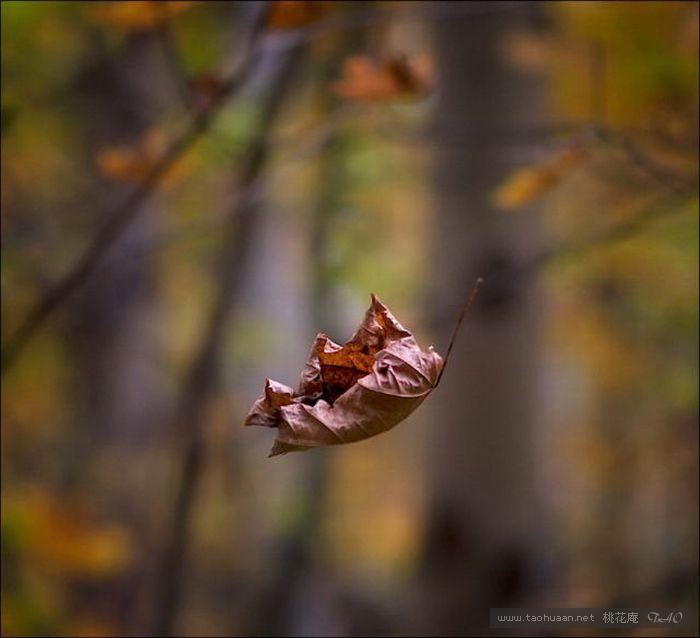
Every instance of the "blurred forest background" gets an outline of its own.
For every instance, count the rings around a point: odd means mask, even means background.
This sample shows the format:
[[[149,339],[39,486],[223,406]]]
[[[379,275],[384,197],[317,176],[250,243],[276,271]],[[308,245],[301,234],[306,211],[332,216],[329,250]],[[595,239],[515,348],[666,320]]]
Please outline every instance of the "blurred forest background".
[[[2,633],[9,636],[234,635],[462,635],[487,633],[489,606],[679,606],[691,610],[697,632],[698,578],[698,2],[3,2],[2,7]],[[443,352],[456,317],[476,276],[487,280],[459,335],[442,383],[417,412],[390,432],[361,443],[266,459],[273,433],[240,425],[268,375],[294,386],[314,335],[322,330],[341,343],[350,336],[375,292],[420,341]]]

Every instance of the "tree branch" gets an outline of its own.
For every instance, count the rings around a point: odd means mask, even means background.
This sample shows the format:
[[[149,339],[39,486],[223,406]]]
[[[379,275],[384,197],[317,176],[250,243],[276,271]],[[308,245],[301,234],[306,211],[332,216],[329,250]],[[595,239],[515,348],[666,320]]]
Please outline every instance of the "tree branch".
[[[155,190],[161,179],[178,159],[208,130],[224,104],[244,83],[253,65],[259,36],[263,32],[266,3],[260,3],[262,8],[258,13],[240,63],[220,92],[205,110],[195,115],[183,133],[171,146],[138,187],[120,204],[106,213],[104,222],[85,251],[70,270],[44,292],[31,308],[2,348],[0,370],[4,373],[11,367],[35,333],[52,313],[67,300],[72,293],[81,287],[103,260],[108,249],[115,243],[138,214],[142,206]],[[394,19],[411,20],[467,18],[494,11],[509,11],[518,9],[519,2],[502,2],[500,3],[468,5],[434,15],[427,15],[422,9],[399,12],[392,8],[374,9],[340,14],[298,30],[292,37],[288,38],[283,48],[292,49],[306,42],[322,37],[339,29],[359,27]]]
[[[629,138],[623,134],[604,126],[594,126],[592,130],[594,137],[611,147],[620,149],[632,164],[656,181],[660,186],[681,196],[687,195],[689,190],[697,189],[697,183],[660,164],[637,148]]]
[[[255,61],[258,42],[263,29],[263,16],[261,11],[251,28],[251,37],[239,65],[207,108],[194,115],[182,134],[172,144],[139,185],[126,199],[104,215],[104,222],[85,251],[71,269],[43,294],[29,311],[16,330],[3,347],[1,366],[3,372],[9,369],[39,327],[65,300],[87,280],[104,258],[108,249],[115,243],[138,214],[142,206],[155,190],[161,179],[175,163],[208,131],[213,121],[229,98],[233,96],[246,81]]]
[[[513,280],[526,280],[536,276],[551,263],[561,259],[579,256],[592,249],[609,245],[628,238],[644,230],[649,224],[662,219],[677,211],[677,207],[684,203],[695,193],[695,188],[669,197],[660,197],[624,222],[591,234],[578,241],[565,241],[540,250],[528,258],[512,263],[504,270],[493,271],[486,268],[478,274],[483,275],[484,295],[496,289],[506,281],[511,285]],[[474,300],[475,294],[481,285],[478,280],[470,294],[453,331],[443,369],[446,367],[449,354],[465,315]],[[447,323],[448,316],[438,317],[440,324]],[[442,376],[441,372],[438,382]]]
[[[643,230],[648,224],[661,218],[692,195],[693,191],[689,190],[677,193],[673,198],[664,197],[660,198],[629,219],[611,228],[606,228],[579,241],[562,243],[541,251],[521,264],[518,269],[521,274],[530,274],[535,272],[557,259],[576,255],[596,247],[604,246],[629,237]]]
[[[203,428],[206,407],[219,381],[221,347],[228,319],[235,304],[241,282],[241,274],[250,249],[255,221],[255,199],[250,196],[266,162],[269,146],[269,129],[275,120],[288,89],[293,72],[298,65],[302,51],[296,49],[285,53],[285,59],[277,73],[262,106],[263,115],[258,136],[253,140],[243,161],[236,191],[239,198],[230,213],[223,235],[219,257],[218,291],[202,341],[190,365],[181,389],[179,407],[176,418],[177,431],[185,435],[181,473],[178,483],[176,498],[166,532],[168,536],[161,558],[156,582],[155,635],[170,636],[173,632],[175,618],[182,594],[184,569],[190,543],[190,520],[196,493],[203,472],[205,446]]]
[[[72,268],[40,297],[8,339],[2,350],[1,368],[3,373],[10,368],[26,345],[48,317],[76,290],[81,287],[104,258],[107,251],[118,239],[138,214],[143,204],[151,196],[161,179],[178,159],[208,130],[224,104],[244,83],[253,65],[259,37],[263,30],[264,11],[259,11],[239,65],[218,95],[213,99],[205,110],[196,114],[180,137],[175,141],[138,187],[119,205],[105,214],[105,220],[88,247]],[[400,12],[390,7],[340,14],[298,30],[281,48],[286,50],[344,28],[363,27],[389,20],[464,19],[494,11],[513,11],[523,7],[517,2],[501,2],[501,3],[465,5],[427,16],[421,8]],[[593,131],[600,139],[623,149],[637,166],[648,172],[667,187],[679,193],[688,186],[678,175],[650,161],[625,139],[601,127],[594,127]]]

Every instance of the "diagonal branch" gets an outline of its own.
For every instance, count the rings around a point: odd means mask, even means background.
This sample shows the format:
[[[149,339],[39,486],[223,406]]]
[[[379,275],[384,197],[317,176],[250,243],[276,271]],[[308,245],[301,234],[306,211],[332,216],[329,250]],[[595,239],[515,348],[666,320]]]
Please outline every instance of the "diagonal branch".
[[[680,196],[684,195],[693,190],[697,189],[697,183],[691,179],[677,173],[671,169],[660,164],[655,160],[644,153],[625,135],[610,128],[601,126],[594,126],[591,131],[594,138],[611,147],[616,148],[623,152],[631,164],[654,180],[662,187]]]
[[[519,273],[524,275],[533,274],[550,263],[560,258],[578,255],[590,249],[607,245],[630,237],[644,230],[651,223],[676,210],[677,206],[683,203],[694,194],[694,190],[678,191],[673,197],[663,197],[659,198],[628,219],[612,227],[603,229],[580,240],[571,242],[565,242],[545,249],[521,263],[518,268]]]
[[[176,425],[178,433],[184,436],[181,471],[171,517],[166,528],[168,536],[159,564],[156,585],[158,598],[155,610],[155,635],[171,636],[182,594],[184,569],[190,542],[190,520],[198,486],[203,473],[205,445],[203,427],[207,405],[218,384],[221,360],[221,347],[228,320],[234,307],[241,283],[243,270],[252,243],[257,199],[253,193],[266,163],[270,146],[269,131],[279,113],[280,107],[287,93],[294,70],[298,67],[302,50],[298,48],[286,52],[262,105],[263,112],[258,136],[253,140],[242,163],[236,190],[238,198],[229,214],[220,247],[218,281],[218,290],[201,343],[190,365],[181,389]]]
[[[505,272],[498,272],[487,269],[483,272],[484,278],[479,277],[476,283],[472,288],[452,333],[442,370],[436,383],[438,386],[456,338],[467,311],[473,303],[481,285],[497,288],[504,278],[523,281],[537,276],[543,268],[560,259],[578,256],[594,248],[606,246],[633,236],[643,231],[650,224],[676,211],[678,206],[682,204],[695,194],[695,189],[677,192],[669,198],[668,196],[659,197],[630,218],[614,226],[600,230],[578,240],[562,242],[543,249],[526,259],[511,264]]]
[[[170,168],[206,133],[228,99],[234,95],[246,81],[254,65],[259,41],[263,32],[262,11],[251,27],[251,35],[239,65],[207,108],[195,114],[181,135],[172,144],[132,193],[114,208],[106,213],[104,222],[85,251],[72,268],[42,295],[24,318],[15,332],[7,341],[2,350],[2,371],[9,369],[39,327],[74,291],[80,288],[103,260],[108,250],[119,238],[139,213],[143,205],[152,194]]]
[[[119,238],[139,213],[142,206],[153,193],[161,179],[178,159],[208,130],[224,104],[244,83],[254,64],[259,38],[264,32],[264,22],[267,2],[261,2],[240,63],[220,92],[205,110],[196,115],[184,131],[126,200],[104,215],[105,221],[75,265],[54,284],[45,291],[31,308],[2,348],[1,371],[6,372],[16,360],[35,333],[49,316],[68,299],[70,295],[82,286],[105,257],[107,251]],[[360,28],[376,23],[393,20],[426,20],[429,16],[418,6],[418,10],[400,11],[389,7],[339,14],[298,30],[281,48],[289,50],[342,29]],[[478,4],[441,12],[436,19],[458,19],[495,11],[518,10],[520,2],[503,2],[489,5]]]

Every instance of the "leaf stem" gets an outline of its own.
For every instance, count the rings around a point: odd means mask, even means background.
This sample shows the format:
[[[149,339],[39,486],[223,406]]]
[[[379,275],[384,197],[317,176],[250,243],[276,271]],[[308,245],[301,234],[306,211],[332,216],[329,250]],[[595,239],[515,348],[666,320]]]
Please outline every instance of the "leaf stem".
[[[468,310],[473,304],[476,298],[480,288],[484,281],[483,277],[479,277],[470,291],[466,301],[462,308],[458,319],[454,327],[445,356],[443,365],[434,387],[438,386],[446,367],[456,339],[459,330]]]

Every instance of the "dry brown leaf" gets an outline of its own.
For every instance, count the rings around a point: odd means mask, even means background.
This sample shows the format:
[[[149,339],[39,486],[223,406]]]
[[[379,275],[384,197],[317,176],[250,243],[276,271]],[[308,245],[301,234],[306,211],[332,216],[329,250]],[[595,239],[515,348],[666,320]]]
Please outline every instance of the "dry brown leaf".
[[[328,3],[321,0],[311,1],[285,0],[279,0],[271,3],[269,8],[265,17],[265,23],[268,28],[278,30],[297,29],[308,25],[320,19],[326,12]]]
[[[349,443],[362,440],[389,430],[410,415],[436,386],[443,363],[442,357],[431,347],[426,351],[421,350],[412,334],[402,326],[376,296],[372,294],[372,301],[360,326],[351,339],[342,346],[335,343],[322,333],[318,334],[302,374],[298,391],[267,378],[263,393],[254,404],[243,424],[277,428],[277,436],[269,456],[323,446]]]
[[[148,31],[158,28],[174,16],[198,4],[193,0],[172,1],[123,1],[98,3],[88,7],[89,16],[95,21],[128,32]]]
[[[398,54],[379,63],[366,56],[352,56],[344,61],[342,78],[333,84],[333,89],[336,94],[346,99],[360,101],[382,101],[403,98],[422,97],[429,92],[432,86],[432,65],[428,57],[423,55],[410,58]]]
[[[494,201],[497,206],[505,210],[514,210],[533,202],[556,186],[569,171],[581,163],[586,156],[586,152],[579,148],[568,148],[539,165],[528,167],[515,171],[494,193]]]

